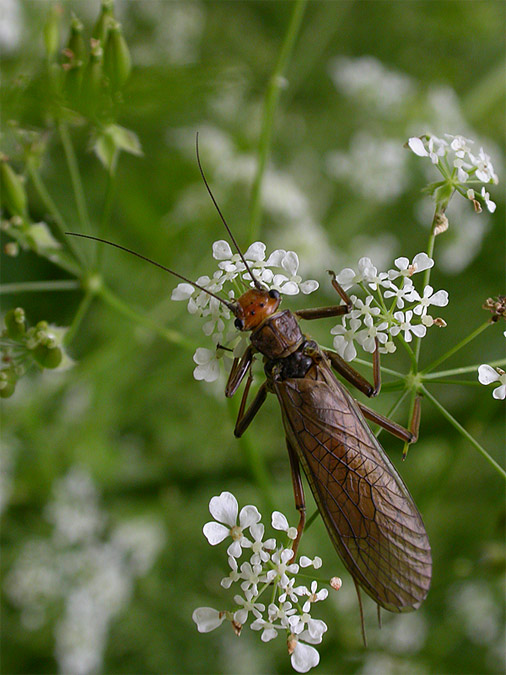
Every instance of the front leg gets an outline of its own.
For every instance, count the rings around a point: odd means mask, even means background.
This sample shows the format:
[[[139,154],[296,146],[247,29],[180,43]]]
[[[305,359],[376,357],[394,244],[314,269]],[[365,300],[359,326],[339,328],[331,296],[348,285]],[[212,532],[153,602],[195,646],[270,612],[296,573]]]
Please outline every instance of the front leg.
[[[337,280],[335,273],[331,271],[328,271],[332,278],[331,284],[344,302],[344,305],[337,305],[326,307],[315,308],[299,310],[294,313],[301,319],[311,320],[339,316],[347,314],[351,312],[353,306],[351,300],[346,292],[340,285]]]

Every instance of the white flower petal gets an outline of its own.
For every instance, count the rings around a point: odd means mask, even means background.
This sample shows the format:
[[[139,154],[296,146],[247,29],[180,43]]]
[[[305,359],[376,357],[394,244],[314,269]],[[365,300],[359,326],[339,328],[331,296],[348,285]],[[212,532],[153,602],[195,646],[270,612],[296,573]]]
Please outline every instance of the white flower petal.
[[[172,291],[171,300],[176,301],[180,301],[187,300],[194,294],[195,288],[191,284],[187,283],[181,283]]]
[[[210,501],[209,508],[210,513],[216,520],[229,526],[229,527],[233,527],[237,524],[238,502],[234,495],[227,491],[224,491],[218,496],[213,497]]]
[[[411,150],[417,155],[423,157],[429,155],[421,139],[417,137],[413,137],[408,140],[408,145]]]
[[[192,618],[197,625],[198,631],[202,633],[210,632],[220,626],[225,618],[225,613],[208,607],[200,607],[193,611]]]
[[[291,656],[291,665],[297,672],[304,673],[308,672],[312,668],[316,667],[318,665],[320,658],[318,651],[313,647],[300,642],[298,642]]]
[[[287,531],[289,526],[287,518],[279,511],[272,512],[272,527],[277,530]]]
[[[502,385],[494,390],[492,395],[495,399],[500,400],[504,400],[506,397],[506,384]]]
[[[246,252],[244,254],[244,258],[248,261],[263,261],[265,257],[266,246],[263,242],[257,241],[250,245]]]
[[[256,507],[252,505],[249,505],[242,508],[239,516],[239,520],[241,528],[246,528],[259,522],[261,518],[261,515]]]
[[[282,261],[286,254],[286,251],[282,249],[276,249],[268,258],[266,262],[266,266],[275,267],[281,267]]]
[[[214,242],[212,247],[213,251],[213,255],[214,259],[219,260],[224,260],[232,258],[233,253],[227,241],[223,240],[218,241]]]
[[[299,289],[298,285],[294,282],[290,281],[287,281],[281,288],[281,292],[286,295],[295,295],[299,293]]]
[[[209,522],[204,525],[203,530],[204,535],[210,544],[214,546],[222,542],[226,537],[230,535],[230,529],[218,523],[214,522]]]
[[[308,280],[303,282],[299,284],[300,291],[304,294],[309,294],[313,292],[319,288],[319,283],[315,280]]]
[[[481,384],[487,385],[493,382],[499,381],[500,377],[499,373],[493,368],[487,364],[479,365],[478,372],[478,379]]]
[[[287,251],[282,261],[282,268],[288,272],[291,276],[296,275],[298,270],[299,264],[299,260],[297,254],[293,251]]]

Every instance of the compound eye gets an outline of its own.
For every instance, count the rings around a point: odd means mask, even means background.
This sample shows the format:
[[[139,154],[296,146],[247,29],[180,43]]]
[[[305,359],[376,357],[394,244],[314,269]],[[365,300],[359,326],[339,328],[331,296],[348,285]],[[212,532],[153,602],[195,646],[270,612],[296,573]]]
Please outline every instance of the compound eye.
[[[243,330],[244,326],[244,323],[242,319],[238,318],[236,318],[234,322],[234,326],[239,330]]]
[[[280,294],[278,290],[273,289],[269,291],[269,297],[273,298],[274,299],[278,299],[280,298]]]

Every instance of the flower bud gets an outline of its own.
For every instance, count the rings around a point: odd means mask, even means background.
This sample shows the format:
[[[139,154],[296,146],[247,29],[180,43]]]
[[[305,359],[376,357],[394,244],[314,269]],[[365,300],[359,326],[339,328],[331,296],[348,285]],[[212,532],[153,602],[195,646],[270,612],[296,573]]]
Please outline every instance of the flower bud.
[[[23,182],[20,176],[15,173],[4,157],[0,158],[0,193],[2,200],[2,206],[8,211],[11,216],[25,216],[26,212],[27,198]]]
[[[67,45],[67,53],[71,52],[73,61],[77,64],[78,63],[83,64],[87,56],[86,46],[84,38],[82,34],[83,30],[83,23],[75,16],[73,16],[71,22],[69,39]]]
[[[110,79],[112,88],[116,90],[121,88],[126,82],[130,74],[131,68],[131,59],[127,44],[121,32],[119,23],[115,22],[110,28],[107,38],[104,53],[104,64],[106,72]]]
[[[72,105],[77,105],[79,102],[83,68],[87,55],[85,42],[82,34],[83,26],[79,19],[74,16],[71,22],[71,30],[67,46],[63,53],[69,59],[69,63],[63,64],[66,71],[65,84],[65,88],[68,100]]]
[[[62,360],[62,350],[58,347],[49,347],[44,344],[38,344],[33,351],[33,355],[36,361],[44,368],[53,369],[59,366]]]
[[[17,380],[17,376],[13,368],[9,367],[0,371],[0,398],[9,398],[14,392]]]
[[[44,42],[47,56],[49,60],[52,60],[57,52],[59,47],[60,35],[60,27],[62,11],[61,5],[53,4],[50,9],[45,23],[43,28]]]
[[[4,321],[6,328],[8,337],[15,340],[19,339],[24,335],[26,331],[25,314],[22,308],[18,307],[18,308],[9,310],[4,317]]]
[[[342,582],[341,578],[337,577],[332,577],[330,581],[330,585],[333,589],[337,591],[341,588],[342,584]]]
[[[83,98],[83,105],[88,114],[93,115],[97,109],[100,98],[103,91],[103,82],[104,78],[103,65],[103,50],[99,40],[91,38],[91,44],[90,57],[83,76],[82,88]]]
[[[102,48],[105,44],[111,22],[114,21],[114,4],[113,0],[102,0],[101,12],[92,33],[92,37],[101,42]]]

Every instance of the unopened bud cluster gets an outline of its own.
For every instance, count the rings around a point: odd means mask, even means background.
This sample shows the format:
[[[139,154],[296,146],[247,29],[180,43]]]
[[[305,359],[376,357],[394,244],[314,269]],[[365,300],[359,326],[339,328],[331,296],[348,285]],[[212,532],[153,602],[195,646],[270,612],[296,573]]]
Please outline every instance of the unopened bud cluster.
[[[28,328],[26,322],[24,309],[18,307],[7,312],[4,317],[4,328],[1,334],[2,369],[0,371],[0,397],[7,398],[13,394],[18,380],[22,377],[30,366],[35,365],[42,369],[56,369],[61,365],[64,357],[62,345],[62,330],[49,325],[46,321],[39,321],[35,326]]]
[[[320,643],[327,627],[324,622],[311,616],[313,605],[328,598],[327,588],[318,590],[318,581],[313,580],[309,586],[295,584],[300,568],[312,567],[317,570],[323,562],[317,556],[312,560],[302,555],[297,563],[292,548],[298,529],[289,526],[286,517],[278,511],[272,514],[272,528],[285,532],[288,545],[279,544],[274,538],[264,539],[265,528],[261,521],[261,515],[255,506],[245,506],[239,511],[237,499],[229,492],[224,492],[210,500],[209,509],[215,520],[206,524],[202,531],[212,546],[230,538],[231,542],[227,550],[230,573],[220,581],[223,588],[230,589],[234,585],[238,586],[234,599],[235,606],[230,610],[219,610],[208,607],[197,608],[193,613],[193,619],[200,633],[209,632],[217,628],[225,621],[229,622],[236,635],[240,635],[243,627],[249,621],[252,630],[261,632],[261,641],[268,642],[277,638],[279,633],[285,633],[292,666],[297,672],[306,672],[319,663],[319,653],[312,645]],[[342,586],[340,579],[333,577],[331,587],[337,590]],[[249,559],[239,564],[238,559],[249,553]]]
[[[121,30],[121,26],[114,18],[114,4],[112,0],[103,0],[99,17],[91,35],[87,37],[82,23],[76,16],[72,16],[69,33],[65,46],[61,51],[63,78],[56,76],[56,84],[62,88],[67,104],[80,113],[93,118],[106,113],[110,119],[110,108],[116,97],[128,80],[131,70],[131,59],[128,47]],[[61,14],[50,7],[44,30],[46,52],[50,63],[56,58],[60,40],[61,24]]]

